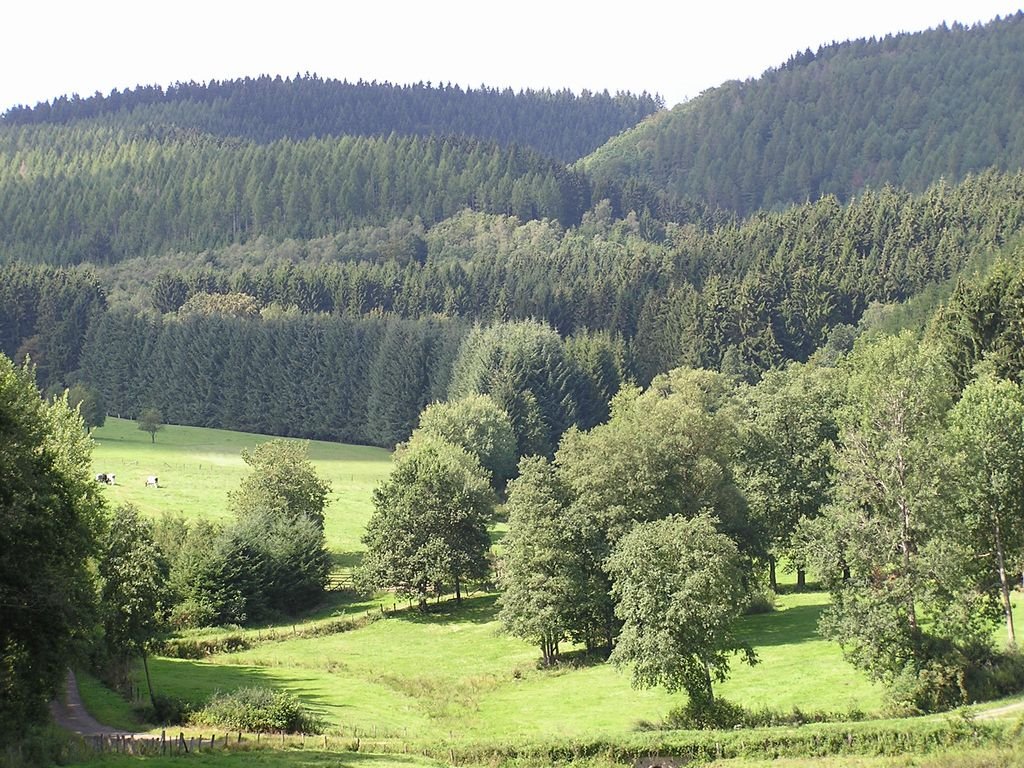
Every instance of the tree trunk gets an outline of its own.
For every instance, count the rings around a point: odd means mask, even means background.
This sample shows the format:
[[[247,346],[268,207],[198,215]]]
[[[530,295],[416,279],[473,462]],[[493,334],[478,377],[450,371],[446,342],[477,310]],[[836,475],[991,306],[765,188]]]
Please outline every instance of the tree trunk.
[[[1002,540],[998,513],[994,513],[993,518],[996,556],[1000,583],[1000,588],[1008,635],[1008,642],[1011,647],[1016,647],[1013,613],[1010,598],[1010,592],[1005,563],[1004,546]]]
[[[712,685],[712,677],[710,669],[710,665],[708,661],[704,659],[705,678],[707,698],[706,700],[709,705],[714,704],[714,697]]]
[[[456,600],[458,604],[461,604],[461,589],[460,578],[458,574],[454,574],[454,584],[456,596]]]
[[[911,512],[910,507],[905,498],[900,498],[898,505],[900,511],[902,528],[901,535],[901,545],[903,565],[903,578],[912,579],[911,566],[913,547],[911,525]],[[916,594],[915,585],[911,582],[907,600],[906,609],[908,624],[915,636],[918,630],[918,625],[916,613]],[[901,462],[900,476],[902,481],[903,472]]]
[[[149,696],[154,712],[156,711],[156,706],[155,699],[151,682],[150,671],[149,673],[147,655],[144,649],[141,654],[144,666]]]
[[[775,556],[770,554],[768,557],[769,571],[769,577],[770,587],[773,593],[779,593],[776,570],[776,560]]]
[[[806,573],[805,569],[801,568],[797,568],[797,589],[804,589],[806,586]]]

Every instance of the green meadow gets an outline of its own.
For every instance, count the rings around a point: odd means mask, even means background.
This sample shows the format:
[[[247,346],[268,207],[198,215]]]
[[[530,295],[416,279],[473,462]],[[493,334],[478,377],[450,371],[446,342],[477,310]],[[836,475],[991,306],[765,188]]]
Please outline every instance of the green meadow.
[[[271,439],[267,436],[223,430],[167,425],[156,434],[156,443],[152,442],[149,434],[138,429],[134,421],[108,417],[104,426],[94,430],[93,464],[95,473],[115,473],[115,486],[102,486],[111,505],[131,503],[148,515],[155,516],[166,512],[191,519],[200,517],[215,521],[229,519],[228,495],[249,471],[241,456],[241,451]],[[371,491],[391,470],[390,452],[377,448],[307,440],[309,446],[309,456],[319,473],[330,482],[332,490],[325,518],[325,531],[328,543],[339,565],[350,568],[364,548],[359,539],[372,511]],[[145,480],[152,475],[159,477],[159,488],[146,487]]]
[[[672,708],[685,703],[684,694],[669,694],[661,689],[634,691],[627,671],[568,650],[567,662],[552,670],[538,669],[538,649],[500,632],[494,594],[473,593],[460,606],[450,599],[433,604],[426,615],[386,594],[367,601],[341,592],[333,595],[314,615],[275,627],[212,629],[200,635],[237,634],[248,640],[248,649],[197,660],[155,658],[149,663],[156,692],[200,704],[213,693],[256,684],[289,690],[326,721],[328,734],[424,743],[547,742],[553,740],[625,738],[649,724],[657,724]],[[838,646],[819,637],[816,622],[828,599],[824,592],[791,592],[779,596],[775,612],[744,617],[739,632],[756,650],[760,662],[752,668],[736,661],[729,679],[715,693],[752,708],[878,714],[885,692],[845,662]],[[179,513],[191,518],[225,519],[228,493],[247,471],[239,452],[266,437],[224,431],[170,426],[159,432],[155,444],[130,421],[111,419],[95,433],[94,468],[117,473],[117,485],[104,490],[112,503],[133,503],[148,514]],[[390,470],[390,454],[379,449],[312,442],[309,454],[333,489],[327,516],[328,543],[343,565],[352,566],[362,548],[359,538],[372,509],[371,490]],[[136,722],[129,705],[87,677],[81,691],[88,707],[113,726],[130,727]],[[426,762],[383,757],[380,762],[351,759],[352,765],[418,765]],[[319,631],[343,617],[365,617],[348,631]],[[143,481],[148,474],[160,475],[161,488],[146,488]],[[295,763],[320,764],[310,752]]]

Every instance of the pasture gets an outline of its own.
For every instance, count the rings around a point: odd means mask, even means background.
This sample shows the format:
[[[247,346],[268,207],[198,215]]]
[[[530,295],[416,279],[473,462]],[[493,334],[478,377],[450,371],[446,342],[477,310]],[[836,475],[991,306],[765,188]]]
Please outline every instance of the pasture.
[[[495,595],[474,592],[460,605],[445,599],[424,615],[386,594],[367,601],[344,594],[334,595],[312,616],[273,628],[203,630],[199,635],[236,634],[246,638],[248,649],[195,660],[155,658],[149,663],[156,692],[200,704],[213,693],[256,684],[289,690],[326,721],[328,732],[422,743],[532,743],[556,740],[628,738],[646,724],[656,724],[673,708],[684,703],[686,695],[631,688],[629,673],[570,650],[565,663],[554,669],[538,669],[538,649],[500,632]],[[716,687],[716,694],[749,707],[787,710],[878,713],[884,692],[843,660],[840,648],[817,635],[817,619],[829,600],[823,592],[790,592],[779,597],[776,612],[742,618],[740,633],[757,651],[760,663],[751,668],[736,661],[729,680]],[[116,472],[117,485],[104,489],[112,503],[133,503],[150,516],[166,512],[217,520],[227,518],[227,496],[248,469],[240,457],[242,448],[270,438],[217,430],[168,426],[158,434],[156,444],[132,422],[112,418],[95,433],[94,471]],[[390,471],[390,454],[380,449],[312,442],[309,455],[333,488],[327,515],[328,543],[343,568],[356,564],[362,548],[359,538],[372,510],[371,490]],[[88,680],[81,690],[87,705],[112,724],[128,726],[133,718],[128,704]],[[373,618],[348,631],[325,631],[329,623],[347,615]],[[366,760],[365,765],[426,765],[430,761],[393,758]],[[317,766],[319,758],[305,751],[293,762]],[[143,479],[152,473],[160,476],[161,488],[146,488]],[[211,762],[233,762],[233,757],[211,758]],[[834,765],[882,765],[836,761]],[[499,541],[503,526],[497,523],[494,538]]]
[[[112,505],[131,503],[145,514],[155,517],[164,512],[192,519],[200,517],[215,521],[229,519],[228,495],[249,471],[241,456],[242,450],[271,439],[267,436],[223,430],[167,425],[157,433],[155,443],[130,420],[108,417],[104,426],[94,430],[93,468],[95,473],[116,473],[116,485],[101,487]],[[328,545],[340,567],[352,567],[363,548],[360,537],[372,512],[371,490],[391,471],[390,452],[377,448],[308,440],[310,459],[320,474],[330,482],[332,488],[326,512],[325,529]],[[159,477],[159,488],[146,487],[146,478],[152,475]]]

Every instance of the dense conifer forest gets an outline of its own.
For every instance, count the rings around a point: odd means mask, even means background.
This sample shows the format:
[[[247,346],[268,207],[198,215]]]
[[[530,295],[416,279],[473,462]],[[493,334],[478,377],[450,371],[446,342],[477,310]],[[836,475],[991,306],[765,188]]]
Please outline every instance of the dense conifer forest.
[[[422,82],[410,85],[326,79],[308,74],[285,78],[267,76],[221,81],[177,83],[165,88],[155,85],[83,97],[63,96],[41,104],[11,108],[1,119],[6,125],[97,123],[136,128],[162,124],[223,137],[235,137],[266,144],[286,137],[295,140],[329,136],[450,135],[524,146],[567,163],[578,159],[663,106],[658,96],[561,91],[519,91],[486,87],[470,88]]]
[[[941,177],[951,182],[990,167],[1011,170],[1024,164],[1024,141],[1019,130],[1024,100],[1019,74],[1024,66],[1024,14],[1020,13],[986,25],[941,27],[924,32],[828,44],[793,56],[786,63],[754,80],[728,82],[668,112],[660,113],[602,147],[581,164],[595,177],[619,180],[638,178],[650,181],[669,195],[699,199],[743,214],[813,200],[830,193],[845,201],[866,188],[890,183],[918,193]]]

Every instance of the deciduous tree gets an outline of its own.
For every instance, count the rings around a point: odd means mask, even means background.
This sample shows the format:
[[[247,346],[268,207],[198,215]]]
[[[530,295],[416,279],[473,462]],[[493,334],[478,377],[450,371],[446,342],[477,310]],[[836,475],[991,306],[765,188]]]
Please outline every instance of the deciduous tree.
[[[152,524],[140,516],[138,510],[129,505],[116,509],[102,538],[98,566],[100,620],[109,662],[109,670],[117,684],[123,683],[127,675],[129,659],[137,654],[143,659],[151,702],[155,705],[147,658],[149,645],[159,631],[167,608],[166,600],[168,593],[166,586],[168,567],[154,541]]]
[[[76,643],[88,635],[95,605],[94,585],[89,563],[95,553],[101,522],[102,500],[90,474],[91,441],[85,433],[81,416],[68,407],[66,396],[47,403],[41,399],[31,369],[17,369],[8,357],[0,355],[0,498],[0,718],[0,742],[20,733],[25,725],[45,717],[46,703],[60,690],[68,664],[74,659]]]
[[[361,577],[370,588],[393,587],[401,594],[418,599],[421,609],[425,609],[428,595],[450,585],[460,601],[462,588],[468,579],[485,578],[489,569],[487,554],[489,543],[486,525],[492,513],[494,500],[486,475],[476,460],[461,448],[440,440],[420,440],[396,460],[394,468],[386,481],[373,491],[374,513],[369,522],[363,540],[367,547]]]
[[[1016,645],[1008,568],[1024,556],[1024,396],[1018,384],[985,374],[967,386],[951,414],[949,437],[954,456],[954,495],[961,518],[971,539],[976,558],[986,562],[980,586],[996,585],[1010,645]]]
[[[717,522],[705,513],[689,519],[677,516],[638,525],[621,539],[608,561],[616,614],[624,622],[611,657],[613,663],[631,665],[634,687],[664,686],[670,691],[685,689],[694,703],[713,703],[713,678],[722,681],[728,674],[730,657],[740,651],[751,664],[756,660],[751,650],[735,638],[732,625],[743,611],[745,592],[740,557],[734,541],[717,530]]]
[[[155,436],[158,431],[162,430],[164,426],[162,422],[163,417],[159,409],[152,407],[146,407],[141,410],[138,419],[138,429],[147,432],[151,435],[151,442],[155,444]]]

